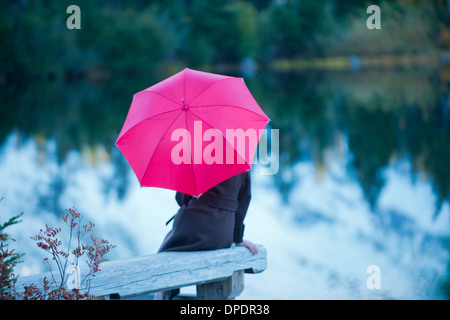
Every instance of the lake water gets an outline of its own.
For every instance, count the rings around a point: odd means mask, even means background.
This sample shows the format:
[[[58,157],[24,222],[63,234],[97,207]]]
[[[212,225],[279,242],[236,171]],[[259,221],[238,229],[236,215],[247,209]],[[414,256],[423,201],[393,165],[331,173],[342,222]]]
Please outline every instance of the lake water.
[[[384,70],[365,72],[348,72],[258,73],[246,81],[255,98],[271,119],[271,127],[279,129],[280,167],[277,175],[261,175],[256,165],[252,173],[252,200],[246,220],[245,238],[264,245],[268,252],[268,269],[260,274],[246,276],[242,299],[445,299],[449,291],[450,187],[450,91],[439,70]],[[140,187],[128,164],[113,144],[124,120],[132,97],[131,93],[120,101],[105,97],[103,88],[80,82],[67,84],[64,103],[58,100],[61,96],[45,97],[42,108],[38,104],[31,108],[26,97],[18,98],[20,106],[7,124],[3,124],[0,151],[0,215],[2,221],[23,211],[22,223],[8,229],[17,241],[11,246],[26,254],[16,270],[22,275],[44,271],[43,255],[29,237],[47,225],[62,225],[59,214],[74,206],[89,220],[95,222],[97,235],[117,245],[108,258],[116,259],[156,252],[169,227],[164,224],[177,210],[173,191]],[[373,265],[379,272],[379,288],[370,288]],[[77,99],[69,99],[69,93],[77,94]]]

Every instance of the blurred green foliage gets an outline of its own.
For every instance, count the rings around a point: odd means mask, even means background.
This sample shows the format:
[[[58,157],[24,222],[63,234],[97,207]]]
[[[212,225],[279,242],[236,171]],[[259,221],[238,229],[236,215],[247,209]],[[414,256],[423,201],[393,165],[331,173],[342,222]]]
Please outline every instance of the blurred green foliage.
[[[335,56],[395,54],[436,54],[446,46],[443,36],[449,23],[447,3],[441,0],[425,1],[406,0],[386,1],[321,0],[283,1],[203,0],[142,0],[124,1],[86,0],[68,1],[22,0],[0,2],[0,90],[0,142],[15,129],[28,135],[38,135],[55,138],[61,162],[69,150],[97,144],[112,146],[125,117],[133,94],[187,66],[208,71],[221,70],[238,75],[240,62],[249,57],[259,64],[262,73],[260,79],[249,79],[249,85],[276,126],[282,127],[282,150],[287,150],[285,160],[289,166],[302,156],[296,141],[305,140],[305,136],[291,136],[296,133],[307,133],[310,152],[319,167],[326,166],[322,154],[334,139],[329,127],[337,121],[329,107],[343,98],[349,114],[343,119],[359,177],[372,177],[367,186],[363,186],[370,202],[374,204],[382,182],[378,170],[386,165],[394,152],[399,148],[396,138],[400,116],[407,124],[401,130],[409,130],[409,123],[401,111],[418,106],[419,118],[424,119],[420,136],[427,134],[428,122],[435,121],[430,129],[440,125],[445,109],[439,101],[446,100],[447,84],[433,80],[437,71],[426,71],[425,75],[405,76],[409,79],[421,78],[412,84],[414,91],[397,85],[405,81],[403,76],[390,76],[381,81],[370,74],[347,76],[339,88],[332,88],[338,78],[323,78],[323,73],[296,75],[270,73],[270,63],[276,60]],[[446,163],[435,159],[448,159],[446,147],[424,143],[414,164],[422,169],[440,171],[433,174],[440,199],[450,199]],[[366,28],[366,6],[374,3],[382,6],[382,30],[370,31]],[[81,10],[81,30],[69,30],[66,26],[67,6],[77,4]],[[429,134],[443,136],[432,140],[446,143],[448,131],[446,119],[444,129]],[[331,86],[324,94],[317,87]],[[347,61],[342,57],[329,65]],[[419,146],[410,144],[410,150],[417,150]],[[383,124],[386,129],[376,134]]]
[[[251,58],[260,66],[259,78],[247,78],[250,89],[281,132],[282,170],[286,170],[309,152],[320,170],[326,166],[324,154],[334,143],[335,130],[344,130],[354,157],[352,164],[370,203],[375,204],[383,182],[380,171],[401,148],[412,154],[414,170],[427,172],[435,182],[439,208],[444,199],[449,199],[450,181],[446,167],[450,160],[448,154],[448,112],[442,101],[447,101],[447,83],[435,79],[440,71],[428,68],[412,74],[385,73],[381,81],[377,73],[368,72],[346,75],[325,72],[275,73],[270,71],[271,62],[289,59],[342,56],[330,64],[348,65],[348,56],[390,54],[412,55],[417,53],[436,54],[446,48],[445,33],[449,24],[447,2],[440,0],[427,1],[405,0],[382,1],[336,0],[245,1],[241,0],[138,0],[126,1],[88,0],[60,1],[30,0],[13,1],[0,1],[0,142],[14,130],[30,135],[37,135],[55,139],[58,145],[59,161],[63,161],[69,150],[100,144],[112,147],[125,118],[133,94],[186,67],[240,75],[239,65],[244,58]],[[368,4],[379,4],[382,9],[382,30],[369,31],[366,26]],[[69,30],[66,26],[67,6],[77,4],[81,11],[81,30]],[[280,189],[287,198],[289,187],[296,180],[292,176],[292,181],[280,180]],[[399,145],[399,133],[408,135],[417,134],[418,127],[421,133],[415,138],[402,138],[408,145]],[[392,59],[390,66],[395,68],[398,60]],[[334,113],[335,105],[340,105],[340,113]],[[408,116],[416,109],[416,118]],[[307,144],[306,150],[299,146]]]

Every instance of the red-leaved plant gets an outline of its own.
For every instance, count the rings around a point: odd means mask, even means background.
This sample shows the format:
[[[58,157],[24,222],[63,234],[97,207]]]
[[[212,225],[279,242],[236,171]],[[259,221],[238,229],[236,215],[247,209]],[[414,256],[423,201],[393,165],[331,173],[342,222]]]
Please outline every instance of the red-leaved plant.
[[[95,225],[90,221],[86,224],[82,225],[82,217],[78,211],[74,209],[66,209],[67,214],[60,216],[69,228],[69,237],[67,248],[63,249],[61,240],[57,237],[62,231],[62,227],[49,227],[47,224],[45,229],[41,229],[39,233],[30,238],[37,242],[37,246],[50,254],[50,258],[45,258],[44,263],[48,265],[50,271],[51,279],[44,278],[42,282],[42,290],[35,285],[25,286],[25,290],[22,299],[64,299],[68,300],[77,299],[94,299],[89,293],[92,279],[95,273],[100,271],[100,263],[107,260],[103,257],[116,246],[111,244],[106,240],[101,239],[94,236],[92,231]],[[67,282],[69,277],[68,268],[74,269],[79,272],[79,259],[84,256],[87,258],[86,263],[89,271],[84,275],[80,284],[74,288],[68,289]],[[89,233],[92,244],[89,245],[82,243],[83,238]],[[55,276],[55,272],[51,265],[56,264],[56,266],[59,277]]]

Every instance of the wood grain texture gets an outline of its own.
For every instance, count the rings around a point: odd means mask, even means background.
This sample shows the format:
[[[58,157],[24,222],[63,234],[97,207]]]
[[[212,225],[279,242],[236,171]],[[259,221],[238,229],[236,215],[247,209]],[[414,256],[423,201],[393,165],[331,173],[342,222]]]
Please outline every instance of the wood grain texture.
[[[163,290],[167,290],[194,285],[200,285],[215,282],[219,282],[231,277],[235,271],[243,271],[247,273],[259,273],[265,270],[267,266],[267,252],[263,246],[258,245],[259,253],[254,256],[247,248],[236,246],[225,249],[205,251],[181,252],[166,252],[101,263],[100,270],[92,280],[90,294],[105,298],[113,297],[122,299]],[[48,273],[19,278],[16,287],[19,291],[23,285],[33,283],[38,284],[44,276],[51,279]],[[236,296],[236,292],[241,291],[239,282],[244,282],[235,276],[240,281],[234,281],[229,285],[238,287],[231,289],[232,297]],[[81,267],[82,278],[84,274]]]

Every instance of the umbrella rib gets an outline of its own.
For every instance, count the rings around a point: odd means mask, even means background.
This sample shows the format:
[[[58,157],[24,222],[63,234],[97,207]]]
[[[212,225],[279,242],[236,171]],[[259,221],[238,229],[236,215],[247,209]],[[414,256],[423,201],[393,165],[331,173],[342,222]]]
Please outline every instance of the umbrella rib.
[[[184,75],[183,78],[183,101],[182,99],[183,103],[183,107],[185,103],[184,99],[186,98],[186,70],[183,75]]]
[[[213,126],[206,121],[201,117],[195,113],[191,111],[191,113],[205,123],[211,128],[214,129],[214,126]],[[243,158],[236,150],[236,154],[243,159],[244,163],[250,167],[251,167],[251,164],[247,163],[247,162],[245,158],[245,154]],[[218,130],[225,139],[225,141],[229,146],[230,144],[227,139],[226,139],[224,134]]]
[[[218,104],[216,105],[201,105],[195,106],[189,105],[190,109],[194,108],[207,107],[230,107],[242,109],[248,111],[257,115],[260,115],[261,117],[265,117],[264,116],[254,111],[241,106],[232,105],[224,104]]]
[[[144,90],[140,92],[146,92],[155,94],[160,96],[177,104],[178,105],[182,106],[182,104],[181,103],[174,100],[158,92],[150,90]]]
[[[232,79],[238,79],[235,77],[228,76],[225,78],[221,79],[214,82],[204,89],[194,98],[189,102],[189,106],[192,103],[202,95],[202,94],[213,86],[222,81]]]
[[[148,169],[149,168],[151,163],[153,159],[153,157],[156,152],[156,150],[159,146],[163,138],[175,122],[180,116],[183,112],[181,110],[179,114],[176,118],[175,116],[175,118],[167,128],[163,134],[162,133],[161,137],[156,145],[156,147],[148,163],[145,171],[142,177],[142,179],[144,179],[147,173]]]
[[[132,129],[141,123],[150,119],[154,117],[158,116],[172,112],[179,111],[179,109],[176,109],[172,110],[166,111],[156,114],[152,115],[146,118],[141,120],[138,122],[134,124],[124,132],[124,134]]]
[[[194,165],[193,152],[189,152],[191,153],[191,162],[192,174],[195,187],[195,192],[197,195],[198,191],[198,188],[197,183],[195,177]],[[188,125],[187,116],[187,112],[185,112],[185,120],[186,128],[189,132]]]

